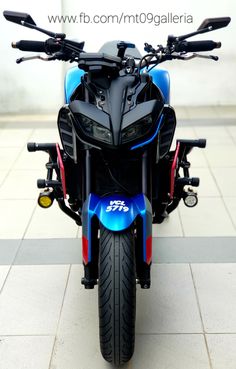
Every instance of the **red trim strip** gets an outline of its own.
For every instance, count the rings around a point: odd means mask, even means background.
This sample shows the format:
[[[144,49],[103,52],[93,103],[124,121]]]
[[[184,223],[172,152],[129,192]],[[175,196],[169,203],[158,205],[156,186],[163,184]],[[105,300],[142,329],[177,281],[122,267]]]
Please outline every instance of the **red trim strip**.
[[[170,186],[170,195],[171,199],[173,199],[174,193],[174,189],[175,181],[176,171],[178,156],[180,147],[180,143],[178,141],[175,153],[173,162],[171,167],[171,171]]]
[[[152,260],[152,236],[149,236],[146,240],[146,260],[147,264],[150,264]]]
[[[56,147],[58,157],[58,161],[60,172],[62,184],[64,199],[66,199],[66,188],[65,173],[64,166],[61,155],[59,144],[57,142]]]
[[[85,264],[88,264],[88,239],[84,236],[82,236],[82,252],[83,260]]]

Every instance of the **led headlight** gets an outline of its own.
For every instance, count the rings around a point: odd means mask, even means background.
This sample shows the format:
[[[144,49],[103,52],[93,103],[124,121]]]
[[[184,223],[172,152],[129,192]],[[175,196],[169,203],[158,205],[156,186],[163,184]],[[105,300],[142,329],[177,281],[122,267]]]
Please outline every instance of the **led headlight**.
[[[79,114],[80,126],[85,135],[97,140],[110,144],[112,144],[112,134],[110,130],[106,128],[89,118],[81,114]]]
[[[132,141],[143,136],[147,135],[150,131],[152,127],[152,115],[150,114],[136,122],[124,129],[123,128],[121,136],[122,138],[122,143],[126,143],[130,141]]]

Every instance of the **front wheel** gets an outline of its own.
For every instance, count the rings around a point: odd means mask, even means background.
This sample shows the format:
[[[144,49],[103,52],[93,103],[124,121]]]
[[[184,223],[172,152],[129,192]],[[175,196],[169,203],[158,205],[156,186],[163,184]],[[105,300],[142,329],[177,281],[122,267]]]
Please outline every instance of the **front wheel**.
[[[132,356],[134,351],[135,331],[136,299],[136,278],[135,259],[134,236],[132,228],[119,232],[112,232],[101,226],[100,233],[99,262],[99,281],[98,288],[99,310],[100,346],[104,359],[116,365],[121,365],[128,361]]]

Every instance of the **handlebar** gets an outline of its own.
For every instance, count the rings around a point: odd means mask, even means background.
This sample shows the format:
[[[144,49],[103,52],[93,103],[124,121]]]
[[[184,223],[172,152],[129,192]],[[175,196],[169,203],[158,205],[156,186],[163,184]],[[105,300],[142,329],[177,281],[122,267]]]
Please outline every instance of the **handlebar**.
[[[175,51],[178,52],[195,52],[210,51],[216,48],[220,48],[221,46],[221,42],[216,42],[208,40],[203,40],[205,41],[190,41],[192,42],[184,41],[178,42],[175,46]]]
[[[70,40],[50,38],[45,41],[39,41],[21,40],[12,44],[12,47],[23,51],[40,52],[46,53],[50,57],[44,58],[40,55],[17,59],[17,63],[28,60],[39,59],[48,61],[50,60],[79,61],[83,47],[83,43],[78,43]],[[188,60],[194,57],[200,57],[218,60],[218,57],[212,56],[200,55],[196,54],[195,52],[202,51],[209,51],[221,47],[221,43],[212,41],[194,41],[190,42],[186,41],[177,41],[173,43],[173,49],[166,49],[160,45],[159,49],[152,53],[145,55],[138,64],[138,74],[140,69],[148,65],[159,64],[167,60],[177,59]],[[183,52],[186,53],[191,52],[195,53],[189,57],[182,54]],[[96,59],[98,53],[95,53],[94,58]],[[101,63],[101,56],[98,61]],[[78,66],[84,70],[83,66]],[[148,45],[149,49],[152,45]],[[154,57],[155,61],[151,61]]]

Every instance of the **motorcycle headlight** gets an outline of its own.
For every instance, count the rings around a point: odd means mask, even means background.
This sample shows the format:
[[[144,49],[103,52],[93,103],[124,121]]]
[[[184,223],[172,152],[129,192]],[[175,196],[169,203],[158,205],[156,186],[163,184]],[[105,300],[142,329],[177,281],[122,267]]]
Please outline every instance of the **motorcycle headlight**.
[[[143,136],[147,135],[150,131],[152,127],[152,122],[153,122],[151,113],[145,117],[134,123],[126,128],[122,130],[121,137],[122,139],[122,143],[126,143],[130,141],[132,141]]]
[[[80,126],[85,135],[103,142],[110,144],[112,144],[112,134],[110,130],[106,128],[89,118],[81,114],[79,116],[80,124],[81,122]]]

